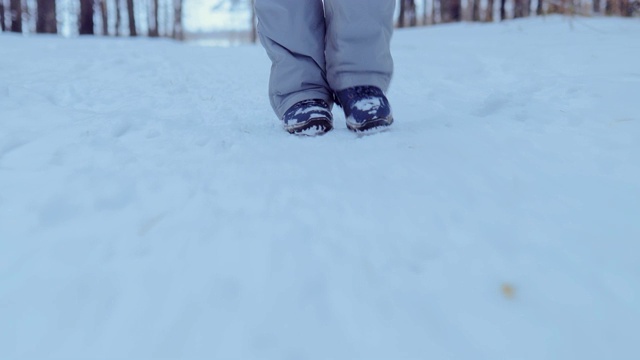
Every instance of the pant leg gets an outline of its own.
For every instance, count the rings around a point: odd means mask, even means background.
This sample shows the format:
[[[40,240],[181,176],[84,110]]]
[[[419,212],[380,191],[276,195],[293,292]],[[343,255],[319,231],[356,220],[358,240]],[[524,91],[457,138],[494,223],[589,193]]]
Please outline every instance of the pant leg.
[[[272,62],[269,90],[269,95],[272,107],[279,118],[294,104],[300,101],[314,98],[323,99],[332,105],[332,93],[326,80],[325,63],[325,22],[323,5],[321,0],[256,0],[255,7],[258,20],[258,31],[261,42]]]
[[[396,0],[325,0],[326,22],[327,29],[326,38],[326,47],[327,77],[331,88],[336,91],[359,85],[374,85],[387,92],[393,73],[393,61],[390,50],[390,43],[393,30],[393,19]]]

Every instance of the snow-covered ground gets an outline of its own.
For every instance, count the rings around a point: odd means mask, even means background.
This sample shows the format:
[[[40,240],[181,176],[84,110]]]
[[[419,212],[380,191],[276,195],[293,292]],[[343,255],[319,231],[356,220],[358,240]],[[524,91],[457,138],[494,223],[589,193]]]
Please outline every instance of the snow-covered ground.
[[[116,359],[181,358],[226,359],[640,359],[640,67],[640,20],[547,18],[488,25],[463,24],[397,32],[393,43],[397,72],[390,95],[397,121],[392,131],[362,138],[349,133],[338,114],[336,130],[320,138],[300,138],[287,135],[273,116],[265,94],[270,64],[261,47],[205,48],[159,40],[0,36],[0,359]]]

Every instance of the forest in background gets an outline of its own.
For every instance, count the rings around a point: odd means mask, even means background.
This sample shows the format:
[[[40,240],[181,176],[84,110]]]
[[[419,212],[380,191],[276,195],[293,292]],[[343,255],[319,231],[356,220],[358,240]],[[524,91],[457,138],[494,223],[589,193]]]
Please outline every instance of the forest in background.
[[[77,35],[128,36],[168,37],[183,41],[186,37],[184,9],[185,3],[194,0],[0,0],[0,30],[18,33],[32,33]],[[511,19],[552,14],[579,15],[583,16],[602,15],[630,17],[640,15],[640,0],[398,0],[396,26],[401,27],[424,26],[463,21],[486,22],[502,21]],[[225,7],[229,11],[242,11],[249,12],[245,31],[249,40],[256,41],[255,13],[253,13],[253,4],[255,0],[211,0],[211,11]],[[64,32],[61,25],[65,25]]]
[[[17,33],[34,33],[53,34],[64,33],[61,24],[66,24],[68,28],[67,34],[74,35],[130,36],[169,37],[182,40],[184,36],[183,23],[183,8],[184,0],[0,0],[0,26],[3,31],[9,31]]]

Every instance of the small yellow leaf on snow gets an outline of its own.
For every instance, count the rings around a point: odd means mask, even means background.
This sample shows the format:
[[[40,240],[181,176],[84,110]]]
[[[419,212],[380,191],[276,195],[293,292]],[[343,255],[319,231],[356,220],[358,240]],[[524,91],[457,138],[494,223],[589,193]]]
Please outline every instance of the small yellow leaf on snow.
[[[505,298],[509,299],[513,299],[515,296],[515,290],[514,286],[508,283],[503,283],[501,287],[502,293]]]

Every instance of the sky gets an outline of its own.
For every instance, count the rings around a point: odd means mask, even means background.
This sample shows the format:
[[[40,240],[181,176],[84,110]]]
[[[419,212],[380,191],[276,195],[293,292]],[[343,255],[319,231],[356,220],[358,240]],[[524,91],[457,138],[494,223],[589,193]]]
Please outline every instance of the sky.
[[[232,7],[229,2],[218,0],[185,0],[185,28],[190,32],[196,32],[218,30],[248,29],[250,24],[249,0],[240,1],[240,6]]]

